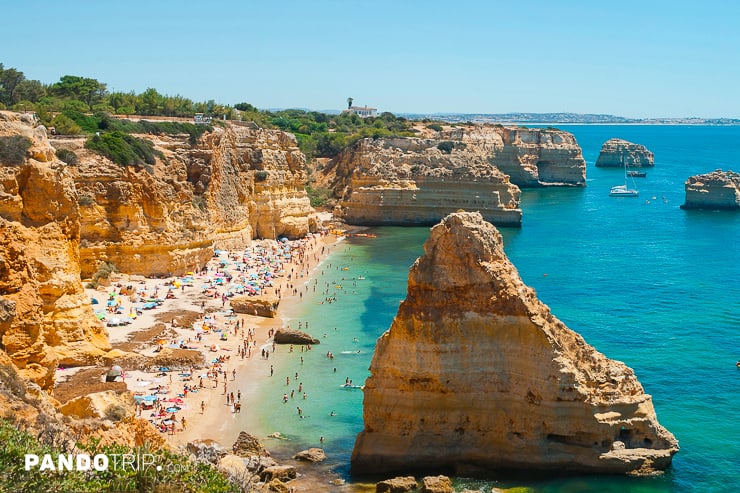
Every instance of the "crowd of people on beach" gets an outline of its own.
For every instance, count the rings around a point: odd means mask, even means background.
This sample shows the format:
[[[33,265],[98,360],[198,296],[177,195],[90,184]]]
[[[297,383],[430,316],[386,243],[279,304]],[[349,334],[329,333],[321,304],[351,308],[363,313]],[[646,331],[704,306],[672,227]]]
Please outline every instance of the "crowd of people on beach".
[[[298,284],[326,253],[326,247],[321,245],[319,235],[312,235],[301,240],[261,241],[242,251],[217,250],[211,260],[199,271],[161,281],[152,287],[150,282],[145,283],[147,287],[131,291],[131,286],[114,286],[111,295],[115,298],[117,307],[124,307],[126,294],[136,293],[136,298],[129,296],[131,307],[146,295],[159,301],[158,307],[167,308],[166,298],[160,298],[160,290],[164,289],[171,299],[186,298],[193,303],[185,309],[200,311],[200,317],[191,324],[180,325],[174,315],[170,326],[178,335],[168,340],[159,338],[151,349],[152,353],[167,349],[192,349],[201,351],[207,363],[205,368],[179,368],[159,367],[156,372],[143,373],[128,384],[135,395],[138,415],[150,420],[161,432],[173,435],[187,429],[187,424],[193,417],[185,418],[198,410],[205,416],[207,409],[215,409],[212,391],[220,388],[226,405],[232,413],[240,413],[242,409],[242,388],[236,388],[238,371],[257,351],[266,362],[276,349],[273,339],[275,328],[270,328],[260,337],[258,331],[259,321],[252,316],[235,314],[228,306],[229,299],[236,295],[274,295],[281,299],[286,296],[294,296],[301,300],[302,292]],[[191,404],[201,396],[199,405]],[[254,327],[247,327],[247,323],[255,323]]]

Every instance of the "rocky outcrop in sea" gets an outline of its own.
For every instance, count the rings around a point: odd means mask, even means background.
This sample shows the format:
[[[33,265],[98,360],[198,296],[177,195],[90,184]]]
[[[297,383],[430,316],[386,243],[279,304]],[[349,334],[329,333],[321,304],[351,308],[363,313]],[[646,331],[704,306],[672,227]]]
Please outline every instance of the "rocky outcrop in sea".
[[[558,320],[524,283],[504,253],[500,233],[478,213],[453,213],[432,229],[423,254],[410,269],[407,293],[389,330],[379,338],[364,391],[364,430],[357,436],[351,461],[352,474],[447,470],[463,474],[513,470],[554,472],[631,473],[666,469],[679,447],[675,437],[658,423],[651,398],[626,364],[606,358]]]
[[[630,142],[622,139],[613,138],[608,140],[603,144],[599,155],[595,164],[598,167],[616,167],[620,168],[627,167],[654,167],[654,154],[643,145]]]
[[[685,203],[680,207],[684,209],[732,210],[740,210],[740,173],[729,170],[725,171],[718,169],[709,173],[689,177],[685,184]]]

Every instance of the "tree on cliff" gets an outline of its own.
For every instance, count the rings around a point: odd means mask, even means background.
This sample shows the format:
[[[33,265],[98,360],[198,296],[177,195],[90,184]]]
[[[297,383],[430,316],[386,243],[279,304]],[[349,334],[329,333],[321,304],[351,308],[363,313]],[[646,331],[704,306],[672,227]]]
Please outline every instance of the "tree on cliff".
[[[52,85],[50,89],[51,94],[63,98],[67,98],[81,101],[87,104],[88,110],[92,110],[94,105],[102,102],[107,95],[106,84],[100,82],[96,79],[70,75],[66,75],[60,78],[60,81]]]
[[[17,96],[17,91],[18,87],[25,78],[23,73],[13,68],[5,69],[3,65],[0,62],[0,101],[7,106],[11,106],[20,100]]]

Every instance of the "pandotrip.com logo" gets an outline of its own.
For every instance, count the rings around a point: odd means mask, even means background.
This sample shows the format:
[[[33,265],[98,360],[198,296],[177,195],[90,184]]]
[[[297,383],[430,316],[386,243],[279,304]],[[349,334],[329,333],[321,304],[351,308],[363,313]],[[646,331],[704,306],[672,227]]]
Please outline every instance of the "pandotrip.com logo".
[[[162,461],[161,457],[148,453],[132,454],[97,454],[92,456],[84,454],[46,454],[42,455],[32,454],[25,454],[24,461],[24,471],[52,471],[56,472],[71,471],[152,471],[182,472],[188,469],[187,465]]]

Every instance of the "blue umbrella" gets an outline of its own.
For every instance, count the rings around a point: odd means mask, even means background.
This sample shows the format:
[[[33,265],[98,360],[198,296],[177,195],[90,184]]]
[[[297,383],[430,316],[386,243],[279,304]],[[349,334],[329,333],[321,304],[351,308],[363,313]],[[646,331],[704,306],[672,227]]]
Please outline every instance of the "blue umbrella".
[[[147,402],[153,402],[158,400],[158,397],[153,395],[146,395],[148,396],[144,396],[143,400]]]

